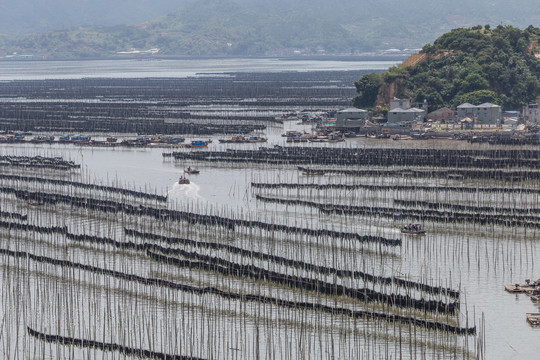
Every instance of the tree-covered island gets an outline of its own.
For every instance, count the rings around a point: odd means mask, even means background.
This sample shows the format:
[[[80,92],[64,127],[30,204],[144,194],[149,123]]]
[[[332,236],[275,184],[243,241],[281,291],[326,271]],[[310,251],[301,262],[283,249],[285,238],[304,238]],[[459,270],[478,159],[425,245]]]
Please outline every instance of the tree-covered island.
[[[427,99],[430,111],[444,107],[454,108],[464,103],[476,104],[489,103],[500,105],[504,109],[518,109],[532,101],[540,94],[540,29],[530,26],[523,30],[510,26],[491,27],[487,25],[455,29],[441,36],[432,43],[425,45],[420,53],[415,54],[398,66],[392,67],[387,72],[366,74],[355,83],[359,95],[352,101],[356,107],[386,113],[393,97],[410,99],[412,103],[420,103]]]

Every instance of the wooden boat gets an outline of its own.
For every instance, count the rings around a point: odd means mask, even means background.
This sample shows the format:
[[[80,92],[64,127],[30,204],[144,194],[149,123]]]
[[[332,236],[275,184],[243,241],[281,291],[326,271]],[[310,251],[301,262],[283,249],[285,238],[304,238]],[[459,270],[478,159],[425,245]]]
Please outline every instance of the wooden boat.
[[[504,287],[507,292],[514,293],[523,293],[532,292],[535,288],[535,286],[533,285],[522,284],[516,283],[517,284],[509,285],[505,285]]]
[[[178,183],[181,184],[190,184],[190,180],[185,177],[180,177]]]
[[[528,293],[529,297],[530,295],[531,300],[536,302],[540,301],[540,289],[536,289]]]
[[[527,323],[528,321],[530,325],[535,326],[540,326],[540,313],[526,313]]]
[[[303,175],[314,176],[320,176],[324,175],[324,171],[322,170],[317,170],[307,169],[303,171]]]
[[[37,135],[39,136],[35,136],[30,142],[35,143],[52,143],[54,140],[54,136],[53,136]]]
[[[236,135],[238,136],[235,136],[230,139],[219,139],[220,144],[221,143],[256,143],[267,142],[267,139],[259,136],[243,137],[245,136]]]
[[[504,286],[506,291],[512,293],[525,293],[531,296],[534,295],[540,295],[540,279],[535,281],[531,281],[530,279],[526,279],[524,284],[517,283],[509,285]]]
[[[190,167],[183,171],[188,174],[199,174],[200,172],[200,171],[196,169],[193,169]]]
[[[403,226],[400,230],[402,232],[401,233],[413,235],[423,235],[426,233],[425,230],[422,229],[422,225],[418,224],[411,224]]]

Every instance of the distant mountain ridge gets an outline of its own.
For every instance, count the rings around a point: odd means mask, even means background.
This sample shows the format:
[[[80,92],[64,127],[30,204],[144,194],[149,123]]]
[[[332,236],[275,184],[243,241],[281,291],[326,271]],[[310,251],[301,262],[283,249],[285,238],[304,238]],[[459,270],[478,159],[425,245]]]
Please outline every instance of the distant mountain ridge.
[[[111,56],[134,49],[145,50],[158,47],[160,55],[213,56],[251,56],[318,55],[333,54],[348,55],[394,48],[418,48],[453,28],[487,24],[506,24],[524,28],[531,24],[540,23],[540,11],[535,0],[521,0],[519,4],[500,0],[480,0],[475,2],[456,0],[450,4],[423,0],[412,0],[406,3],[394,0],[309,0],[182,0],[136,0],[96,1],[80,0],[75,4],[91,10],[78,17],[63,15],[65,23],[69,18],[70,30],[50,31],[15,37],[9,36],[0,37],[0,55],[23,53],[48,58],[74,58]],[[36,0],[5,0],[0,6],[0,31],[5,32],[6,21],[13,29],[10,34],[26,33],[15,25],[32,23],[31,15],[37,12],[23,10]],[[48,2],[37,2],[39,8],[50,8],[33,23],[52,21],[48,14],[78,14],[68,0],[52,0]],[[19,2],[15,15],[10,17],[14,10],[8,7]],[[44,29],[54,29],[49,23]],[[104,10],[100,17],[99,6]],[[149,10],[145,14],[145,5]],[[61,10],[55,11],[57,5]]]
[[[0,34],[9,35],[17,35],[44,32],[64,30],[85,26],[111,26],[124,24],[133,25],[168,13],[176,9],[195,0],[46,0],[1,0],[0,5]]]

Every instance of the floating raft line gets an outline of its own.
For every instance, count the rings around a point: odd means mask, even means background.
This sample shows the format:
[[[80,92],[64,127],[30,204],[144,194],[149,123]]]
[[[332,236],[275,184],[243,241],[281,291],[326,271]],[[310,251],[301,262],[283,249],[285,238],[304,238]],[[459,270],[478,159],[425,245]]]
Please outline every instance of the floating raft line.
[[[69,346],[76,346],[86,348],[95,348],[104,351],[116,351],[125,355],[151,359],[176,360],[204,360],[200,358],[178,355],[174,355],[142,349],[133,348],[113,343],[107,343],[84,339],[47,334],[39,332],[29,327],[27,327],[28,334],[45,342],[56,343]]]
[[[214,287],[207,287],[201,288],[193,286],[176,283],[165,280],[153,278],[147,278],[140,276],[69,261],[34,255],[30,253],[5,249],[0,249],[0,254],[3,254],[14,257],[30,259],[37,262],[47,263],[64,267],[69,267],[130,281],[135,281],[147,285],[163,286],[181,291],[193,293],[199,295],[210,294],[220,296],[229,299],[235,299],[243,301],[253,301],[267,303],[289,308],[296,309],[317,310],[332,314],[343,315],[349,316],[354,318],[377,319],[414,325],[435,330],[439,330],[461,335],[476,335],[476,327],[462,327],[406,316],[350,309],[330,306],[315,303],[288,301],[277,298],[265,296],[249,294],[241,294],[224,291]]]
[[[425,310],[454,313],[458,306],[458,302],[448,303],[414,299],[408,296],[393,294],[389,295],[367,289],[352,289],[336,284],[331,284],[317,280],[282,274],[251,265],[242,265],[219,258],[179,249],[166,248],[155,244],[127,242],[119,242],[112,239],[86,235],[78,235],[69,233],[65,235],[70,240],[110,245],[117,248],[144,251],[153,260],[193,269],[202,269],[208,271],[218,272],[222,274],[240,277],[246,276],[256,280],[267,280],[291,287],[298,287],[310,290],[315,290],[332,295],[344,295],[366,301],[375,301],[386,302],[390,304],[412,307]],[[459,298],[459,292],[394,278],[381,278],[368,274],[326,268],[324,274],[335,274],[341,277],[363,275],[363,279],[383,283],[393,282],[402,286],[411,287],[431,293],[444,293],[454,298]],[[188,259],[202,260],[202,262],[182,261],[171,257],[167,257],[154,253],[154,251],[167,255],[181,256]],[[176,239],[175,244],[182,243],[196,246],[205,245],[193,240],[183,239]],[[305,264],[309,270],[320,270],[318,266],[310,264]],[[266,255],[264,259],[273,260],[274,256]],[[227,246],[219,246],[223,250]],[[163,237],[161,241],[167,241]],[[246,255],[250,254],[246,250]]]
[[[94,190],[98,190],[117,193],[125,195],[131,195],[137,197],[156,200],[164,202],[167,201],[167,196],[156,195],[128,189],[109,186],[77,182],[66,180],[46,178],[27,176],[23,176],[0,174],[0,179],[1,179],[30,182],[34,182],[64,186],[71,186]]]
[[[536,194],[540,194],[540,189],[517,187],[488,187],[444,186],[403,185],[384,185],[362,184],[344,184],[332,183],[328,184],[308,183],[260,183],[252,182],[251,185],[253,188],[274,189],[284,188],[289,189],[316,189],[320,190],[331,189],[342,189],[347,190],[362,189],[376,191],[412,191],[435,192],[447,191],[452,192],[479,193],[483,192],[490,193],[513,193]]]
[[[377,283],[388,284],[393,283],[399,286],[406,287],[410,287],[427,292],[445,294],[455,298],[459,298],[460,292],[452,289],[429,285],[393,277],[384,277],[358,271],[343,270],[322,266],[312,264],[301,261],[289,259],[282,257],[240,248],[230,245],[222,244],[214,242],[202,242],[188,239],[168,237],[151,233],[145,233],[130,229],[124,228],[125,233],[128,235],[164,242],[168,244],[182,244],[201,248],[205,248],[228,251],[232,253],[236,253],[249,258],[256,258],[271,261],[283,265],[291,266],[305,270],[313,271],[327,275],[332,274],[341,277],[351,277],[358,278]],[[177,250],[169,248],[162,248],[158,251],[168,254],[175,254]],[[73,235],[76,236],[85,236],[83,235]],[[155,249],[154,245],[151,249]]]
[[[469,171],[469,175],[475,174],[476,170],[495,169],[526,168],[531,170],[521,172],[525,178],[540,178],[540,150],[514,150],[510,149],[492,150],[419,149],[387,148],[334,148],[300,147],[290,147],[269,148],[261,147],[256,150],[228,149],[224,151],[186,152],[173,152],[172,156],[178,160],[191,159],[199,161],[211,161],[241,163],[254,163],[284,165],[308,165],[359,166],[370,167],[377,166],[390,167],[395,166],[410,167],[465,168]],[[453,170],[446,170],[448,176],[455,174],[462,177]]]
[[[362,206],[345,205],[313,202],[296,199],[291,199],[275,198],[256,195],[256,199],[261,201],[292,205],[306,206],[315,208],[324,213],[333,213],[341,215],[356,215],[381,216],[396,219],[408,218],[419,221],[429,221],[449,223],[475,223],[484,225],[489,224],[494,224],[506,226],[520,226],[534,228],[540,228],[540,216],[507,214],[497,214],[474,212],[473,207],[467,211],[452,211],[433,209],[417,209],[390,207]],[[463,205],[448,205],[451,206],[460,207]]]
[[[250,265],[246,266],[238,264],[225,264],[224,260],[219,262],[221,266],[211,263],[187,261],[160,255],[147,250],[147,255],[154,260],[169,264],[192,269],[199,269],[216,272],[225,275],[230,275],[240,277],[247,277],[256,281],[263,280],[272,282],[292,288],[310,291],[314,291],[320,294],[341,296],[345,296],[366,302],[377,302],[404,307],[410,307],[418,310],[431,311],[435,311],[441,313],[455,313],[460,304],[456,302],[450,303],[446,303],[439,301],[416,299],[407,296],[395,294],[385,294],[365,288],[358,289],[350,288],[337,284],[331,284],[320,280],[283,274],[271,271]]]

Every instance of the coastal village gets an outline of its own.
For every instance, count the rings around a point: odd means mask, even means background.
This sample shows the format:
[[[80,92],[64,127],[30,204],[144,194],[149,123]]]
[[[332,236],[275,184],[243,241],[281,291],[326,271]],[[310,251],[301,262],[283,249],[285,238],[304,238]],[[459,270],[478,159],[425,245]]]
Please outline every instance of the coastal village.
[[[335,129],[340,131],[381,138],[387,138],[392,136],[396,139],[415,138],[438,138],[459,137],[473,140],[473,136],[478,141],[488,141],[494,137],[503,138],[515,138],[536,140],[540,123],[540,113],[538,109],[540,97],[535,102],[522,107],[521,111],[503,111],[500,105],[489,103],[476,104],[463,103],[454,110],[446,107],[430,111],[427,101],[415,105],[408,99],[401,99],[395,98],[390,101],[390,108],[386,117],[379,117],[373,116],[366,110],[354,108],[343,109],[337,112],[335,122]]]
[[[503,111],[500,105],[485,103],[477,105],[466,103],[459,105],[455,110],[445,107],[430,111],[428,101],[416,104],[407,99],[394,98],[390,102],[390,108],[386,116],[375,116],[367,110],[356,108],[347,108],[336,111],[316,112],[302,112],[285,114],[274,119],[278,123],[292,121],[305,125],[312,125],[312,132],[287,130],[282,135],[290,143],[317,142],[341,142],[348,138],[362,136],[370,138],[399,140],[444,139],[466,140],[470,142],[484,142],[504,144],[540,144],[540,113],[538,107],[540,96],[536,102],[522,107],[521,111]],[[185,138],[180,136],[155,134],[151,135],[140,134],[134,137],[119,139],[113,137],[97,140],[88,135],[43,135],[12,133],[4,133],[0,138],[0,143],[21,143],[25,142],[40,143],[70,143],[87,146],[116,146],[139,147],[151,146],[199,148],[208,146],[213,140],[194,140],[184,144]],[[266,138],[245,133],[226,139],[218,139],[221,144],[238,144],[267,142]]]

